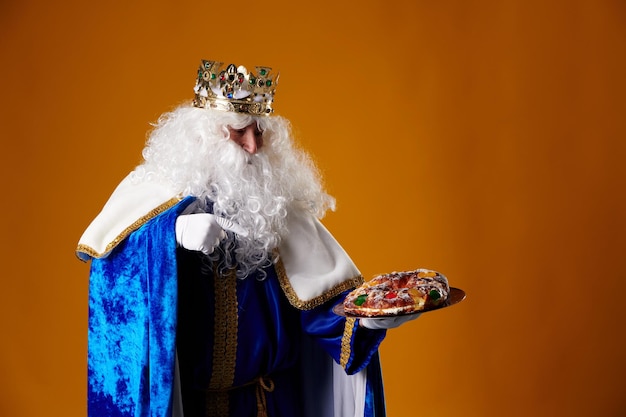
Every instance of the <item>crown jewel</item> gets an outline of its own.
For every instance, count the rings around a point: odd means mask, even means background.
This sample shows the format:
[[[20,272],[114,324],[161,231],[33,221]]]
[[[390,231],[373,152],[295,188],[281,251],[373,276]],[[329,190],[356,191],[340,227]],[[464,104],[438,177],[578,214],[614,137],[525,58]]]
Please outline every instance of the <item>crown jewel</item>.
[[[279,75],[274,76],[270,75],[271,67],[255,67],[256,72],[250,72],[243,66],[238,66],[230,64],[223,68],[223,63],[214,61],[202,60],[198,72],[197,82],[194,88],[195,96],[193,103],[194,107],[207,108],[256,115],[270,115],[273,111],[272,104]]]

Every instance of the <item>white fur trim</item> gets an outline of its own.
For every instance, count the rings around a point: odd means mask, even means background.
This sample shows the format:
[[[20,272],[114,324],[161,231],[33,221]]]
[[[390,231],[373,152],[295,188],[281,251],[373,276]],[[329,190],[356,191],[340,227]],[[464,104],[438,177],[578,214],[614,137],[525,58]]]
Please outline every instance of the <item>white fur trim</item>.
[[[132,182],[129,174],[117,187],[99,214],[86,229],[79,241],[77,255],[81,260],[86,260],[93,256],[104,257],[124,238],[143,224],[142,219],[148,219],[156,215],[155,210],[171,201],[176,193],[164,184],[159,182],[143,181],[139,183]]]
[[[318,219],[308,214],[291,212],[288,221],[288,235],[282,239],[279,249],[281,259],[291,286],[298,298],[303,301],[312,300],[346,281],[360,276],[360,272],[343,248],[339,244]]]
[[[360,273],[346,252],[317,218],[305,212],[293,211],[289,214],[288,223],[289,234],[282,239],[279,249],[280,256],[290,285],[298,299],[304,302],[310,301],[335,288],[346,281],[360,277]],[[77,254],[80,259],[87,260],[91,257],[106,257],[114,247],[148,220],[177,201],[176,193],[164,183],[147,181],[134,183],[128,175],[117,187],[97,217],[93,220],[80,239]]]

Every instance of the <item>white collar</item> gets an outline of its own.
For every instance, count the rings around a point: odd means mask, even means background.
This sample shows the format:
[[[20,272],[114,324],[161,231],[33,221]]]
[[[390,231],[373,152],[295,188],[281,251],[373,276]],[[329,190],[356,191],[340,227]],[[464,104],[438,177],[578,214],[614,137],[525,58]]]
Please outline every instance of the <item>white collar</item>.
[[[362,280],[361,274],[345,251],[318,219],[309,214],[291,212],[288,219],[289,235],[282,239],[278,249],[279,259],[276,268],[281,285],[291,304],[298,308],[305,309],[313,308],[346,290],[360,284]],[[164,183],[151,181],[133,182],[130,173],[117,187],[98,215],[87,228],[80,239],[76,254],[81,260],[86,261],[93,257],[100,258],[106,257],[115,247],[129,235],[155,216],[177,204],[181,199],[173,190]]]

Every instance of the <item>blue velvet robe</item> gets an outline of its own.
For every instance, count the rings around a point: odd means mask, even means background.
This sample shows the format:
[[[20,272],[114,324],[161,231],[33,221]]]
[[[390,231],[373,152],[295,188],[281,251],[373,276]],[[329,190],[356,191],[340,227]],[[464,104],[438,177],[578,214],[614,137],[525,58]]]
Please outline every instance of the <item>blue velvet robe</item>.
[[[307,352],[314,351],[313,356],[328,355],[338,363],[343,360],[345,373],[353,374],[367,367],[365,417],[382,417],[385,411],[377,349],[386,332],[358,328],[358,323],[333,314],[331,307],[343,299],[343,294],[311,310],[301,311],[289,304],[280,285],[274,268],[268,268],[265,281],[252,276],[242,280],[215,275],[197,253],[176,248],[175,219],[192,199],[187,200],[153,218],[127,237],[105,258],[92,260],[89,305],[88,406],[89,417],[141,416],[171,417],[177,349],[178,353],[185,417],[205,416],[205,407],[212,397],[206,390],[214,387],[218,399],[225,391],[229,415],[239,417],[256,416],[258,402],[256,381],[260,375],[273,383],[274,391],[264,393],[268,417],[299,417],[312,409],[329,410],[326,406],[311,400],[319,389],[319,401],[330,388],[316,384],[313,375],[302,375],[302,368],[313,369]],[[229,357],[235,362],[230,366]]]

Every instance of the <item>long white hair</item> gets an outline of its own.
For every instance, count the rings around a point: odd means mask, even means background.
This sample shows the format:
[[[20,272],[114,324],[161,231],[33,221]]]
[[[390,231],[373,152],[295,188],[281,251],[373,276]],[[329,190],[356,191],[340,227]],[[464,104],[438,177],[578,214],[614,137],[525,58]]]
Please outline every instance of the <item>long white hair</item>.
[[[294,145],[289,122],[280,116],[260,117],[182,105],[174,110],[161,116],[156,124],[143,151],[144,162],[133,171],[136,182],[155,178],[168,182],[180,195],[197,197],[199,201],[212,206],[214,215],[225,217],[247,229],[249,233],[245,238],[230,234],[210,257],[222,270],[236,268],[238,277],[244,278],[263,267],[269,266],[273,260],[272,252],[287,233],[286,222],[287,213],[292,210],[303,210],[321,219],[329,208],[334,210],[335,200],[325,192],[318,170],[309,155]],[[263,134],[263,145],[256,154],[249,154],[229,138],[228,126],[236,130],[256,122]]]

